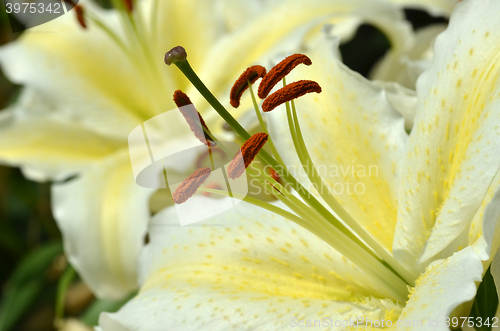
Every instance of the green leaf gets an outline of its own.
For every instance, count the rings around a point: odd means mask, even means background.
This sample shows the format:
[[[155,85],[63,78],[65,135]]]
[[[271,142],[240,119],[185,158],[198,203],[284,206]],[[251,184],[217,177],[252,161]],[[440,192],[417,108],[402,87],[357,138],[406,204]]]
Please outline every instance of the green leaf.
[[[38,278],[24,284],[23,286],[17,287],[7,290],[2,300],[0,311],[0,330],[5,331],[10,330],[30,307],[33,302],[34,302],[45,286],[45,280]]]
[[[480,284],[471,312],[470,316],[475,318],[474,319],[476,322],[480,317],[482,321],[490,320],[490,326],[482,325],[480,326],[476,323],[475,329],[478,331],[487,331],[492,330],[491,326],[492,322],[492,317],[494,317],[499,303],[496,287],[492,276],[489,268],[486,273],[481,284]]]
[[[64,316],[64,306],[66,293],[73,280],[76,275],[75,269],[69,264],[66,270],[59,280],[57,291],[56,308],[56,318],[62,319]]]
[[[0,305],[0,331],[6,331],[11,329],[29,309],[47,285],[47,281],[45,277],[45,271],[51,264],[54,258],[63,252],[61,242],[51,243],[41,247],[24,258],[16,268],[7,282]]]
[[[56,256],[63,254],[62,242],[52,242],[41,247],[29,254],[24,258],[21,261],[10,277],[8,282],[8,286],[16,286],[21,285],[34,277],[37,277],[46,270]]]

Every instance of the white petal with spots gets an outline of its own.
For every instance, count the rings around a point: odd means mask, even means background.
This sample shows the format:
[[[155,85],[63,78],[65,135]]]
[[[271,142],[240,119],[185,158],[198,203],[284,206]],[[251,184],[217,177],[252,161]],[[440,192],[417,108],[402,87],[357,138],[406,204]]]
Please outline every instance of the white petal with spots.
[[[432,67],[422,75],[417,84],[417,92],[419,100],[417,115],[405,158],[403,179],[399,202],[398,224],[393,249],[396,256],[410,269],[417,263],[422,268],[453,242],[463,236],[467,237],[468,228],[486,196],[487,191],[500,165],[500,155],[497,151],[500,146],[500,127],[497,120],[500,115],[500,89],[498,85],[499,70],[498,57],[500,34],[499,23],[500,5],[498,1],[472,1],[461,2],[452,14],[449,28],[436,39],[434,52],[435,58]]]
[[[145,330],[149,331],[171,329],[194,330],[206,329],[229,330],[295,330],[291,325],[294,321],[319,320],[324,317],[343,320],[360,316],[369,316],[374,319],[384,317],[388,311],[396,312],[396,319],[399,307],[390,301],[377,299],[378,291],[366,275],[318,238],[287,220],[243,202],[233,209],[195,226],[178,227],[173,209],[169,209],[156,216],[150,227],[151,241],[142,254],[140,266],[142,287],[140,293],[116,314],[103,314],[100,319],[100,325],[104,331],[129,330]],[[192,197],[199,203],[201,213],[205,204],[219,203],[204,197]]]
[[[409,327],[401,329],[408,330],[441,330],[445,331],[450,329],[446,324],[446,318],[452,313],[453,309],[463,303],[473,299],[477,290],[475,282],[479,282],[482,279],[483,267],[480,259],[472,247],[468,247],[443,260],[437,261],[418,279],[411,295],[399,318],[398,323],[404,323]],[[422,324],[417,323],[421,320]]]

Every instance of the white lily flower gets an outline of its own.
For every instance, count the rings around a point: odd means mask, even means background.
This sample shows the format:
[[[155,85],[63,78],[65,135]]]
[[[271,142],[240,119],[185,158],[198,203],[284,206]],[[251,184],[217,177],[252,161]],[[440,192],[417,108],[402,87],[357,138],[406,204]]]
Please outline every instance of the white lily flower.
[[[474,298],[477,285],[499,246],[500,155],[494,152],[500,145],[500,127],[497,123],[499,90],[495,83],[498,78],[497,48],[500,37],[496,15],[500,10],[498,1],[471,0],[461,3],[452,14],[449,28],[436,40],[434,65],[418,79],[418,110],[414,128],[408,137],[404,130],[404,119],[387,100],[384,89],[344,67],[334,55],[335,42],[323,42],[311,55],[313,66],[295,69],[293,77],[313,79],[323,87],[323,93],[297,99],[297,111],[307,149],[318,169],[356,165],[368,169],[371,164],[379,170],[375,177],[358,173],[323,176],[340,205],[335,204],[326,192],[317,192],[344,221],[402,277],[393,279],[387,271],[372,264],[370,256],[345,239],[341,233],[333,234],[322,223],[323,211],[311,207],[308,213],[293,204],[287,204],[296,215],[282,209],[250,200],[255,206],[242,202],[233,209],[208,220],[201,227],[171,228],[175,215],[174,209],[168,209],[157,215],[150,228],[151,240],[142,253],[140,266],[141,292],[117,313],[100,315],[100,328],[104,331],[180,329],[184,330],[217,329],[291,330],[322,326],[341,331],[349,326],[371,329],[365,325],[391,329],[395,326],[407,330],[449,330],[449,316],[456,308]],[[294,147],[283,127],[286,120],[279,108],[273,111],[274,140],[287,164],[300,165],[292,155]],[[200,211],[222,202],[194,196]],[[348,193],[349,180],[353,186],[362,184],[364,192]],[[292,198],[280,187],[277,196],[285,201]],[[412,287],[409,292],[400,283],[403,278]],[[335,184],[342,184],[344,192],[335,191]],[[307,188],[308,179],[299,178]]]
[[[353,28],[351,18],[370,20],[388,35],[396,49],[403,49],[411,37],[409,25],[404,21],[401,13],[390,3],[383,1],[335,1],[317,0],[306,3],[300,0],[272,1],[263,5],[250,5],[248,1],[181,1],[141,1],[129,17],[118,0],[113,3],[123,10],[104,11],[83,0],[88,29],[82,30],[71,13],[27,31],[18,39],[0,50],[0,60],[6,74],[13,82],[24,85],[23,96],[14,109],[4,112],[0,125],[0,159],[5,163],[21,167],[29,178],[37,180],[63,180],[76,173],[76,179],[53,186],[53,213],[62,231],[69,260],[97,296],[112,299],[120,298],[137,287],[136,257],[143,244],[150,212],[147,202],[154,190],[138,187],[134,181],[127,152],[127,136],[133,128],[149,118],[175,107],[171,100],[173,90],[187,86],[184,78],[165,67],[162,60],[164,51],[181,43],[190,49],[190,61],[202,71],[201,75],[216,93],[225,93],[242,69],[260,59],[270,59],[303,46],[312,38],[309,34],[325,23],[348,20]],[[196,93],[192,97],[203,114],[205,107]],[[167,141],[170,136],[166,128],[155,128]],[[219,126],[217,121],[207,118],[213,128]],[[134,20],[136,30],[131,24],[130,17]],[[334,33],[347,33],[346,29]]]

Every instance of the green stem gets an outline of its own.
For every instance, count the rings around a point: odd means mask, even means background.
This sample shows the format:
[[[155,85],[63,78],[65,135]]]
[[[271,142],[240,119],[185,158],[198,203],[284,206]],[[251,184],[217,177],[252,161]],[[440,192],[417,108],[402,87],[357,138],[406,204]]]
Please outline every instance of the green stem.
[[[250,138],[250,134],[240,125],[224,107],[218,100],[208,89],[205,85],[199,78],[192,68],[187,60],[179,62],[173,62],[183,73],[188,79],[197,89],[200,93],[209,103],[220,115],[242,139],[246,141]]]
[[[295,223],[299,223],[304,221],[296,215],[276,206],[271,204],[252,197],[242,195],[237,193],[233,193],[234,198],[251,204],[281,216],[294,222]],[[197,189],[202,192],[205,192],[228,197],[230,196],[228,192],[223,190],[204,188]]]
[[[56,307],[55,311],[56,318],[62,319],[64,316],[64,311],[65,297],[68,289],[76,274],[75,269],[69,264],[67,268],[59,280],[57,288]]]
[[[250,91],[251,96],[255,111],[259,121],[259,123],[264,133],[268,134],[268,143],[274,156],[278,163],[283,164],[285,164],[284,163],[273,141],[271,136],[270,136],[265,122],[260,111],[256,98],[253,91],[252,85],[249,80],[247,82],[249,91]]]

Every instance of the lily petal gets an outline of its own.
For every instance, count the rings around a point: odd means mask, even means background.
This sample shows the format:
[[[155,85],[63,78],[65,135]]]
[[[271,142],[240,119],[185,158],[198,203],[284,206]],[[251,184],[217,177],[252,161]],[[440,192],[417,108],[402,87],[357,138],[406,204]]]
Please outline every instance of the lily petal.
[[[167,325],[169,329],[194,330],[207,329],[228,330],[235,327],[248,329],[271,330],[289,329],[294,321],[327,317],[342,321],[359,316],[369,316],[374,319],[381,318],[392,309],[398,311],[399,307],[390,301],[377,299],[368,296],[377,296],[377,291],[366,276],[330,247],[313,235],[293,223],[271,213],[241,202],[235,208],[204,222],[204,226],[178,227],[173,208],[165,210],[156,216],[150,227],[151,240],[142,253],[140,266],[142,287],[140,293],[116,314],[101,314],[100,323],[102,330],[164,330]],[[194,196],[201,210],[221,201]]]
[[[66,183],[52,185],[52,207],[55,218],[62,232],[65,246],[65,251],[71,263],[86,283],[98,297],[108,299],[120,299],[137,288],[136,259],[143,245],[149,219],[148,200],[154,190],[140,187],[136,184],[133,176],[127,149],[123,149],[94,164],[77,178]]]
[[[417,92],[419,99],[417,115],[405,158],[402,188],[400,195],[398,221],[393,249],[396,257],[410,269],[417,263],[420,270],[434,257],[466,231],[486,196],[487,191],[500,166],[499,143],[497,137],[500,133],[500,127],[494,119],[500,115],[498,77],[498,42],[500,35],[497,28],[499,21],[490,13],[500,11],[500,3],[493,1],[477,1],[471,0],[456,5],[448,29],[436,39],[434,53],[435,57],[432,67],[422,75],[417,84]]]
[[[449,317],[453,310],[461,304],[473,299],[477,290],[475,282],[481,281],[483,272],[483,267],[480,259],[472,247],[468,247],[443,260],[437,261],[417,280],[416,285],[408,301],[399,318],[398,322],[408,327],[404,330],[419,330],[428,329],[445,331],[450,329],[449,324],[447,327],[445,318]],[[423,323],[419,325],[415,321],[420,321]],[[407,326],[403,323],[409,323]]]
[[[20,166],[23,171],[28,178],[41,181],[52,179],[57,180],[63,179],[85,168],[95,161],[123,147],[124,142],[106,137],[92,131],[75,121],[51,114],[45,109],[36,109],[40,100],[28,89],[20,97],[20,102],[11,109],[3,110],[0,119],[0,162],[15,166]],[[30,112],[24,111],[28,107],[32,107]]]
[[[318,95],[305,96],[296,100],[298,116],[305,142],[315,163],[330,189],[344,207],[358,223],[362,225],[389,250],[391,246],[396,222],[399,165],[407,139],[407,135],[404,129],[404,118],[393,108],[388,100],[388,94],[380,85],[372,83],[345,67],[335,56],[336,42],[331,40],[325,40],[320,47],[310,54],[313,64],[309,67],[297,67],[290,76],[289,81],[307,78],[318,82],[324,91]],[[280,151],[286,151],[283,155],[286,163],[296,166],[294,173],[299,174],[299,162],[295,152],[287,124],[285,111],[281,108],[274,110],[271,114],[273,130],[272,136],[278,145]]]
[[[404,117],[405,121],[405,130],[410,131],[414,125],[414,121],[417,109],[417,99],[416,92],[402,86],[397,83],[393,82],[381,82],[379,81],[374,84],[380,85],[386,93],[386,97],[390,104],[395,109]]]
[[[460,245],[459,249],[468,245],[472,245],[482,260],[491,263],[491,259],[500,246],[500,231],[499,226],[500,222],[500,169],[490,184],[482,202],[468,228],[445,249],[441,252],[440,256],[450,255],[450,250],[457,249],[457,245]]]
[[[419,29],[415,34],[414,45],[404,54],[400,54],[397,58],[394,53],[389,53],[377,64],[370,74],[370,79],[396,82],[406,87],[415,90],[417,79],[423,72],[431,66],[433,54],[432,47],[436,37],[445,30],[447,25],[443,24],[437,24]]]

